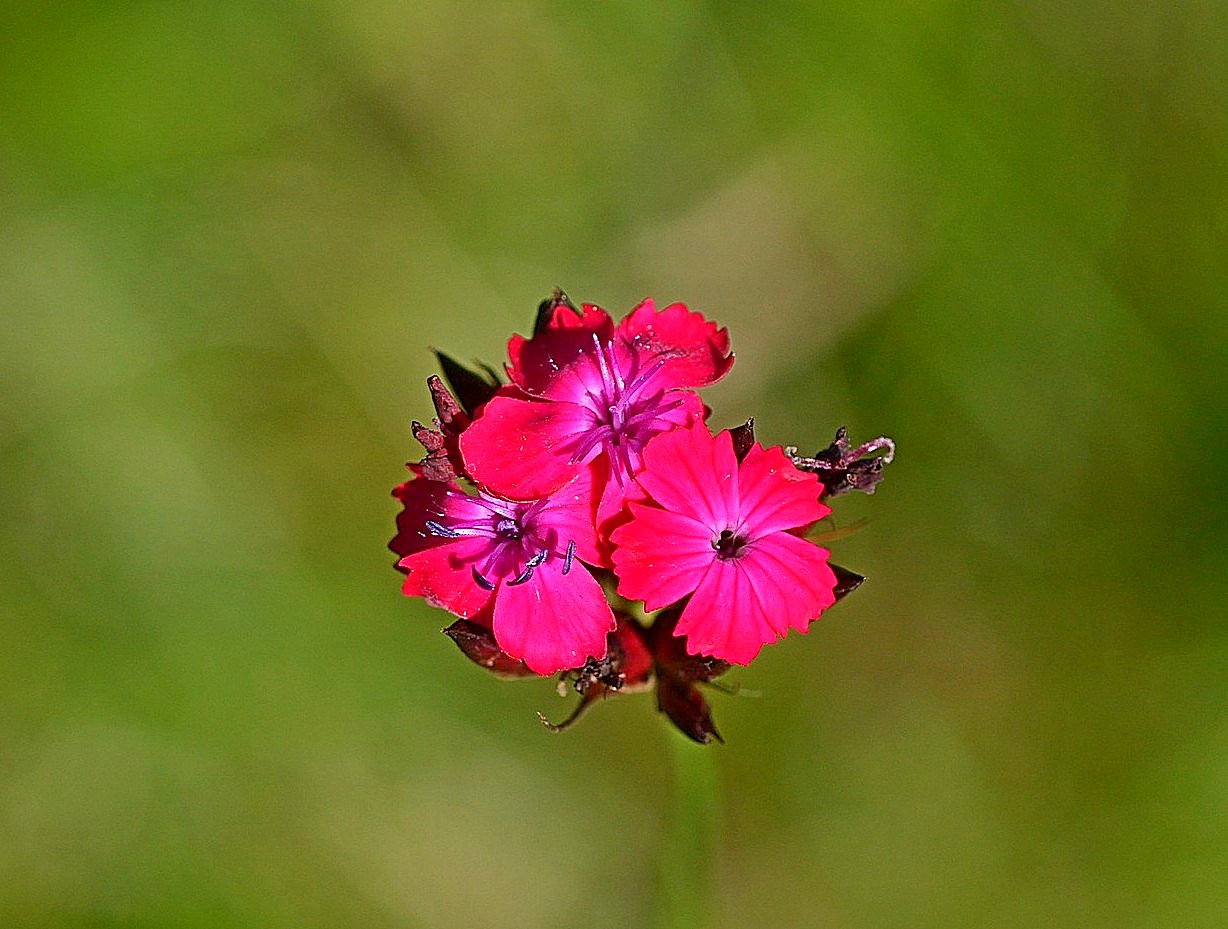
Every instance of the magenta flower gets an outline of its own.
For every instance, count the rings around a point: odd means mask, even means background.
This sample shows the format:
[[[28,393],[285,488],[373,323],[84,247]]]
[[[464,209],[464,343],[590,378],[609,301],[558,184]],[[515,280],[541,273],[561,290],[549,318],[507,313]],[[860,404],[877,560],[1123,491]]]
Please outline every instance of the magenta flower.
[[[400,485],[393,492],[405,507],[398,518],[398,533],[389,546],[402,557],[397,566],[407,573],[402,592],[491,628],[499,648],[512,659],[522,660],[532,671],[544,675],[580,666],[590,657],[604,658],[607,635],[616,622],[600,585],[584,564],[598,561],[594,518],[597,491],[584,473],[551,495],[532,501],[511,502],[483,493],[471,497],[453,484],[418,477]]]
[[[515,335],[508,342],[507,384],[485,363],[475,371],[436,351],[443,376],[427,380],[436,414],[432,424],[411,424],[426,457],[409,466],[413,476],[392,491],[401,506],[391,547],[405,576],[402,591],[459,616],[443,631],[469,660],[500,678],[559,674],[558,686],[581,697],[570,716],[548,727],[561,731],[608,695],[654,689],[658,707],[686,737],[702,743],[720,740],[703,689],[735,664],[748,665],[764,645],[808,625],[865,578],[828,562],[828,551],[803,538],[804,529],[830,512],[822,500],[849,491],[873,492],[895,450],[886,436],[853,448],[843,427],[830,447],[807,459],[791,449],[756,444],[752,420],[713,437],[697,388],[719,381],[734,363],[727,331],[677,303],[659,311],[646,300],[616,324],[599,306],[575,304],[557,288],[537,310],[531,338]]]
[[[713,438],[702,424],[658,436],[648,444],[637,481],[649,500],[629,503],[631,520],[613,531],[613,561],[622,597],[642,599],[648,612],[689,597],[673,634],[687,637],[687,651],[745,666],[757,655],[762,646],[784,636],[790,628],[805,633],[810,622],[835,601],[836,578],[827,562],[829,552],[793,533],[830,513],[818,500],[822,488],[816,476],[799,471],[780,449],[753,444],[739,463],[728,430]]]
[[[460,446],[469,477],[489,491],[510,499],[535,499],[556,490],[586,466],[603,490],[598,522],[602,522],[622,506],[622,495],[641,466],[643,447],[656,435],[702,420],[705,411],[697,395],[687,388],[711,384],[723,377],[733,363],[727,332],[678,303],[659,311],[646,299],[616,326],[603,309],[586,304],[581,312],[560,303],[548,313],[531,339],[515,336],[510,340],[508,373],[514,385],[491,400],[461,437]]]

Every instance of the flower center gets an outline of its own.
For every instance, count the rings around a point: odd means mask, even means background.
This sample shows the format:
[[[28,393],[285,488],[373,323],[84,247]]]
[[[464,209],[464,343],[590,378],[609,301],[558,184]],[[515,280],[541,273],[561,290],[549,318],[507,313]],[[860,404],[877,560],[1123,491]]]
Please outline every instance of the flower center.
[[[476,497],[450,493],[459,496],[473,509],[468,518],[454,518],[446,521],[427,520],[425,524],[430,534],[447,539],[474,537],[485,539],[485,544],[468,557],[474,583],[486,590],[494,590],[498,582],[509,577],[508,587],[526,583],[532,576],[534,569],[543,564],[550,555],[560,556],[557,532],[536,528],[532,517],[537,504],[522,504],[499,500],[482,494]],[[570,539],[562,553],[564,576],[570,572],[575,554],[576,542]]]
[[[670,428],[665,416],[685,402],[679,397],[666,398],[666,391],[653,385],[653,377],[666,362],[660,358],[641,371],[638,356],[632,353],[629,371],[625,372],[612,343],[604,343],[594,334],[594,354],[600,379],[593,382],[587,393],[587,405],[593,416],[592,425],[577,437],[571,459],[575,464],[585,460],[598,448],[606,452],[610,460],[613,476],[620,486],[639,468],[639,452],[651,437]]]
[[[732,529],[724,529],[717,537],[713,539],[711,544],[719,559],[728,560],[737,557],[740,551],[746,543],[746,539],[737,535]]]

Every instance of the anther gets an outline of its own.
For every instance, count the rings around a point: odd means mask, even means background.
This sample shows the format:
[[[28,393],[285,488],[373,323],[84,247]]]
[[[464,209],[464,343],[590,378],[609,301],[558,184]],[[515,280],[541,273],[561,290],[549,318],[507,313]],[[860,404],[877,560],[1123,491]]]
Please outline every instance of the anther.
[[[425,523],[426,528],[435,536],[452,539],[459,538],[460,534],[454,530],[434,520],[427,520]]]
[[[564,564],[561,573],[566,577],[572,567],[576,546],[575,540],[570,540],[568,544],[564,558]]]
[[[517,586],[525,583],[531,578],[534,568],[543,563],[547,556],[547,551],[542,549],[527,561],[524,571],[517,577],[513,580],[508,582],[506,586]]]
[[[493,591],[496,587],[480,574],[475,566],[471,568],[471,569],[474,582],[481,588],[488,591]]]

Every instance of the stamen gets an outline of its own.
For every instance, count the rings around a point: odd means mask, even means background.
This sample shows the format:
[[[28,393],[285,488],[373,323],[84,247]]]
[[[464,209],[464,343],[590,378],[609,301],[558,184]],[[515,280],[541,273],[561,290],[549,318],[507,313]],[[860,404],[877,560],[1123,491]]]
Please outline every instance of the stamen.
[[[665,363],[665,359],[659,358],[654,363],[641,373],[634,380],[626,389],[628,394],[633,394],[639,390],[653,375],[662,368]]]
[[[514,580],[508,582],[506,586],[517,586],[526,582],[531,578],[534,568],[543,563],[547,556],[547,551],[543,549],[538,552],[526,562],[525,570]]]
[[[626,383],[617,360],[614,349],[614,342],[608,342],[605,347],[608,354],[608,362],[612,372],[620,397],[626,389]]]
[[[607,359],[599,336],[593,332],[593,340],[602,381],[607,393],[607,397],[612,400],[617,398],[617,386],[611,373],[610,366]]]
[[[684,397],[677,394],[669,400],[664,400],[664,393],[658,392],[650,403],[645,403],[644,408],[639,414],[637,418],[657,419],[677,408],[685,402]]]
[[[471,569],[473,579],[476,584],[481,588],[488,591],[492,591],[495,589],[495,585],[482,576],[474,565]]]
[[[591,429],[576,443],[576,447],[569,461],[570,464],[579,464],[591,452],[594,447],[610,440],[612,431],[609,427],[599,426]]]
[[[460,533],[434,520],[426,520],[425,527],[434,535],[440,537],[451,539],[460,538]]]
[[[576,548],[576,541],[570,540],[567,547],[564,559],[564,563],[561,574],[565,576],[569,573],[572,566]]]

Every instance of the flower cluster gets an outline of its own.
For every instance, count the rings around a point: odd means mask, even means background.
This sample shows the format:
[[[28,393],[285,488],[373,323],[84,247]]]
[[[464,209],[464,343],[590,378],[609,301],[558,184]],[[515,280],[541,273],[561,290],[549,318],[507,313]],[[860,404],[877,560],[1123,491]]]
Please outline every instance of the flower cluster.
[[[659,706],[684,733],[701,743],[719,738],[698,685],[754,659],[763,646],[807,625],[863,579],[828,562],[828,552],[805,534],[831,511],[822,500],[850,489],[872,492],[895,448],[885,437],[851,450],[842,428],[831,447],[810,457],[755,442],[752,423],[714,433],[697,390],[723,379],[734,362],[727,331],[678,303],[659,310],[647,299],[617,323],[597,305],[576,306],[559,290],[540,306],[531,338],[511,337],[505,384],[488,367],[477,373],[440,354],[444,377],[427,381],[436,411],[434,429],[415,422],[411,428],[427,454],[392,493],[402,506],[391,547],[405,576],[403,591],[460,617],[445,631],[471,660],[504,677],[560,674],[581,696],[565,726],[600,696],[656,687]]]

